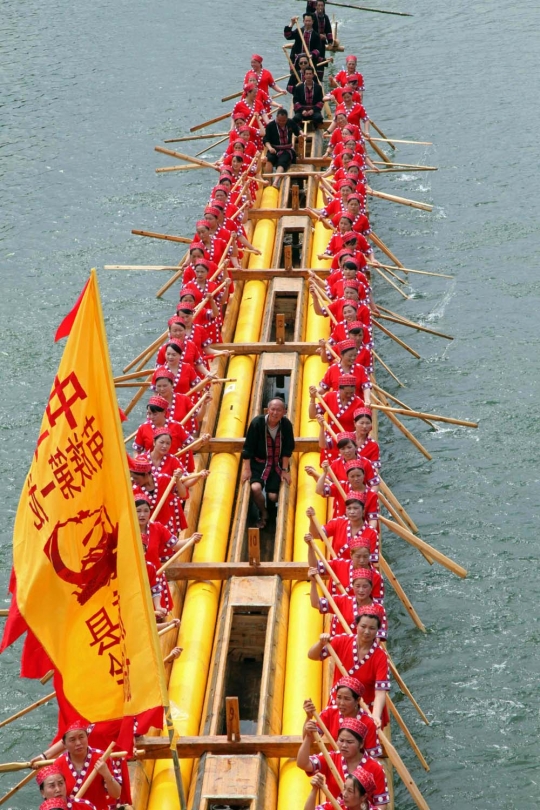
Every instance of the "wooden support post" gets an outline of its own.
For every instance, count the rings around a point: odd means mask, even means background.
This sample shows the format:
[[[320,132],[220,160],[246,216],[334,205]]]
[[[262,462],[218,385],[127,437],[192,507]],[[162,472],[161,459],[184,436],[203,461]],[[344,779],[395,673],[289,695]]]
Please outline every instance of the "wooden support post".
[[[284,266],[286,271],[292,270],[292,245],[285,245],[284,250]]]
[[[285,343],[285,313],[276,313],[276,343],[281,345]]]
[[[257,528],[248,528],[248,554],[249,564],[255,567],[260,566],[260,530]]]
[[[291,187],[291,207],[295,212],[299,207],[299,183],[294,183]]]
[[[239,702],[238,697],[226,697],[226,722],[227,740],[230,742],[240,742],[241,738],[240,727]]]

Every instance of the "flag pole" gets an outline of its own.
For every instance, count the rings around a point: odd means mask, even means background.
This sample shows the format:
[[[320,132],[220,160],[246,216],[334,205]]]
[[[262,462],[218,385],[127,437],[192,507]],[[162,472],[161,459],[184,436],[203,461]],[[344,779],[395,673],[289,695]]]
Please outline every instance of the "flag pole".
[[[180,805],[181,810],[186,810],[186,801],[179,759],[176,744],[176,734],[171,713],[170,705],[167,699],[167,704],[164,708],[166,726],[171,748],[175,778]],[[164,666],[162,666],[164,673]]]

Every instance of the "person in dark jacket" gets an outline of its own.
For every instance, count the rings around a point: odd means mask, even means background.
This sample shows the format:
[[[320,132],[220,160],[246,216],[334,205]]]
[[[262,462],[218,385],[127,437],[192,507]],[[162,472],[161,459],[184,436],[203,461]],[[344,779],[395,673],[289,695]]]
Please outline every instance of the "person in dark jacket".
[[[249,425],[242,453],[243,462],[241,479],[242,483],[250,480],[253,499],[261,514],[256,527],[264,528],[268,515],[264,490],[269,501],[277,502],[281,483],[290,484],[290,460],[295,447],[293,425],[285,415],[287,407],[281,398],[274,398],[268,403],[266,415],[256,416]]]
[[[325,0],[308,0],[306,9],[306,13],[310,13],[313,19],[313,27],[315,32],[318,33],[321,40],[322,49],[320,53],[320,60],[323,61],[326,59],[326,46],[330,46],[334,42],[331,23],[329,18],[325,11]],[[316,69],[321,80],[324,74],[324,67]]]
[[[264,143],[267,149],[265,173],[271,173],[273,168],[276,168],[276,176],[273,183],[278,188],[280,180],[278,176],[287,171],[292,163],[296,163],[296,153],[292,145],[293,134],[300,138],[304,137],[295,121],[288,118],[287,110],[280,108],[276,113],[275,120],[270,122],[266,128]]]
[[[315,82],[313,68],[307,67],[304,71],[304,81],[296,86],[293,93],[294,119],[299,125],[305,121],[312,121],[315,129],[322,124],[323,93],[319,84]]]
[[[301,30],[306,47],[305,49],[299,30],[293,28],[298,22],[298,17],[291,18],[291,26],[284,26],[284,37],[288,40],[293,40],[294,43],[290,53],[290,58],[294,65],[298,55],[302,52],[308,50],[314,65],[321,59],[321,53],[323,49],[323,45],[319,34],[314,30],[313,23],[313,16],[307,12],[303,17],[304,26]]]

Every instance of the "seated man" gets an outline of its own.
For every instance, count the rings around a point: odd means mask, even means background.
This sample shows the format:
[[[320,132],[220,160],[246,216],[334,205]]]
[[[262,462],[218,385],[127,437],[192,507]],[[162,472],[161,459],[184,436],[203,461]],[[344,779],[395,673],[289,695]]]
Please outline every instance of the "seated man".
[[[274,398],[268,403],[266,415],[256,416],[249,425],[242,453],[243,462],[241,482],[250,481],[252,495],[260,514],[257,528],[264,528],[269,515],[263,490],[265,490],[268,500],[277,503],[279,490],[282,481],[290,485],[290,460],[295,447],[293,425],[285,415],[287,407],[281,398]]]
[[[287,112],[283,107],[277,111],[275,121],[271,121],[266,128],[264,142],[267,149],[265,173],[272,173],[272,167],[276,168],[276,175],[282,174],[288,170],[291,164],[296,162],[296,154],[292,144],[292,138],[293,134],[300,138],[304,137],[295,121],[288,118]],[[280,179],[277,175],[272,183],[275,187],[279,186]]]
[[[313,67],[309,66],[304,69],[304,81],[296,86],[293,93],[294,115],[293,120],[298,124],[308,121],[312,121],[315,129],[319,127],[322,123],[323,93],[320,85],[314,81],[314,72]]]

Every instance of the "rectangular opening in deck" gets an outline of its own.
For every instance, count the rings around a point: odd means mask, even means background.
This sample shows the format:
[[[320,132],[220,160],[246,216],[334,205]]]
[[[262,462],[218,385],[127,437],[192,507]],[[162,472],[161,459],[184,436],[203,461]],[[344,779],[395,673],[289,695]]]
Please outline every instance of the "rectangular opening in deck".
[[[304,230],[303,226],[298,228],[287,228],[284,230],[279,263],[279,267],[285,267],[285,247],[290,246],[292,251],[292,267],[302,267],[302,259],[304,235]]]
[[[229,799],[226,797],[221,798],[213,798],[207,800],[207,806],[208,810],[243,810],[252,807],[252,800],[248,799]]]
[[[276,341],[276,314],[283,314],[285,317],[285,342],[294,341],[295,335],[296,320],[298,311],[298,293],[292,292],[281,292],[275,294],[270,335],[269,340],[272,342]]]
[[[306,206],[307,193],[307,189],[309,178],[308,176],[304,177],[294,176],[296,177],[291,178],[285,207],[294,209],[293,201],[293,197],[298,192],[298,207],[302,208]],[[295,185],[297,189],[296,193],[295,189]]]
[[[234,609],[227,653],[227,661],[224,681],[225,687],[224,696],[239,697],[240,729],[241,734],[256,734],[259,714],[260,694],[268,617],[268,607],[254,608],[238,607]],[[219,734],[226,734],[225,704],[220,711]]]

